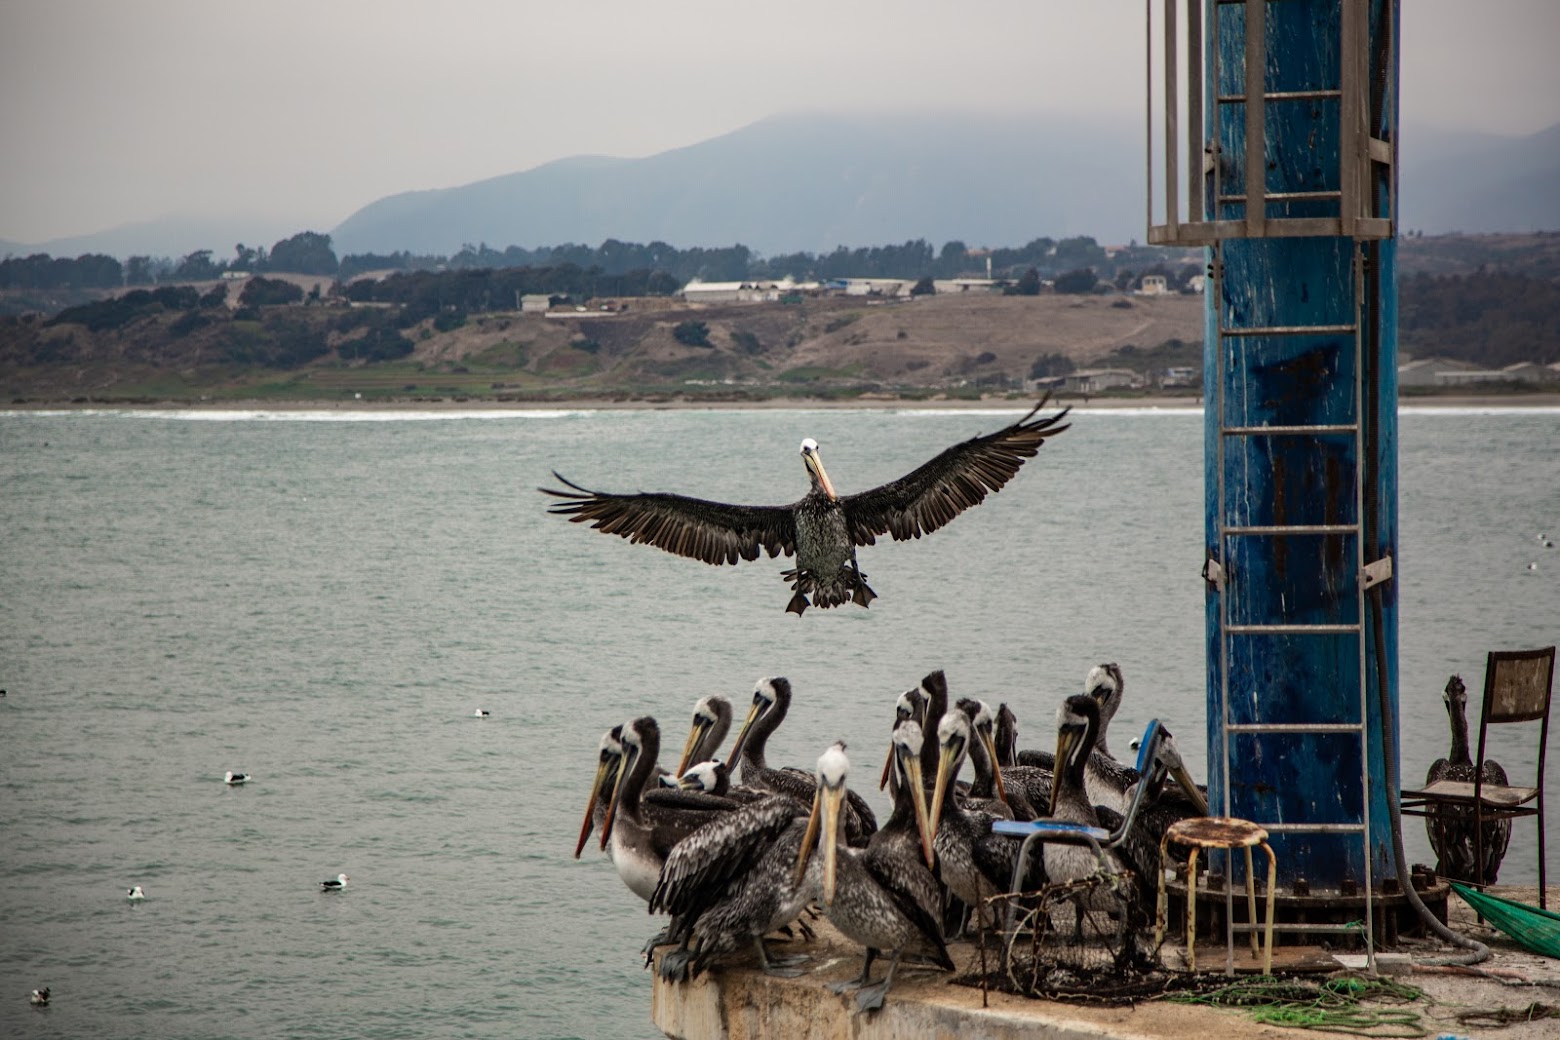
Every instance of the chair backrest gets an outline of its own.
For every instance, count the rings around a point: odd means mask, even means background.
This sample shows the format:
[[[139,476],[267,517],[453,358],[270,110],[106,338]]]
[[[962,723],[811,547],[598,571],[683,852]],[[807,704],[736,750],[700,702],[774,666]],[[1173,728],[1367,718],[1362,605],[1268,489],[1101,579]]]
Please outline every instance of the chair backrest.
[[[1492,651],[1488,653],[1476,764],[1481,767],[1485,760],[1486,730],[1489,725],[1541,720],[1537,762],[1540,787],[1542,782],[1556,648],[1552,645],[1541,649],[1520,651]]]
[[[1112,833],[1108,845],[1114,846],[1121,843],[1130,831],[1141,804],[1150,788],[1157,786],[1166,771],[1164,765],[1158,758],[1158,752],[1167,734],[1157,718],[1149,722],[1139,743],[1137,765],[1139,779],[1133,790],[1133,794],[1117,830]]]
[[[1550,646],[1539,650],[1525,651],[1493,651],[1488,654],[1483,710],[1483,718],[1486,723],[1504,723],[1538,720],[1548,714],[1552,685],[1556,646]]]

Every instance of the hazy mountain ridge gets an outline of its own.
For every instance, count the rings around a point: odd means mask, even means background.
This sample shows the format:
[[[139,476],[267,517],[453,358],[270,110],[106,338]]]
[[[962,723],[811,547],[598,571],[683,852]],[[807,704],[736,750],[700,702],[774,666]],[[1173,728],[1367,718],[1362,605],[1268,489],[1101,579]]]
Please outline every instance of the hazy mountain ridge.
[[[337,254],[398,251],[452,255],[467,243],[535,248],[570,243],[666,241],[679,247],[745,245],[762,254],[831,251],[838,246],[873,246],[923,238],[937,247],[952,239],[976,246],[1020,245],[1037,237],[1091,236],[1106,244],[1145,239],[1143,135],[1139,119],[1082,119],[1048,115],[776,115],[722,136],[639,159],[579,155],[465,185],[400,193],[372,201],[332,229]],[[1401,229],[1430,233],[1560,230],[1560,125],[1522,138],[1409,126],[1402,133]],[[0,255],[108,253],[178,256],[204,247],[224,256],[236,242],[266,243],[307,228],[308,220],[174,216],[36,244],[0,241]]]
[[[466,242],[533,247],[571,241],[665,241],[680,245],[741,243],[767,255],[924,239],[936,245],[955,238],[971,245],[1016,245],[1036,237],[1087,234],[1104,243],[1146,239],[1141,125],[1134,120],[1077,120],[1043,115],[891,117],[780,115],[699,144],[636,160],[565,161],[432,194],[417,193],[415,219],[397,218],[410,206],[405,196],[392,196],[363,208],[334,229],[342,252],[391,251],[455,252]],[[1537,134],[1514,138],[1408,127],[1404,135],[1401,226],[1431,233],[1560,229],[1560,125]]]
[[[741,243],[762,253],[810,252],[923,238],[938,244],[956,238],[972,245],[1023,242],[1044,235],[1091,234],[1103,241],[1128,240],[1140,219],[1104,203],[1142,196],[1133,186],[1138,168],[1129,154],[1136,138],[1096,124],[1069,124],[1053,117],[864,117],[800,115],[772,117],[717,138],[636,160],[577,158],[434,193],[388,197],[357,211],[332,232],[342,253],[391,251],[456,252],[464,242],[532,246],[613,239],[709,245]]]

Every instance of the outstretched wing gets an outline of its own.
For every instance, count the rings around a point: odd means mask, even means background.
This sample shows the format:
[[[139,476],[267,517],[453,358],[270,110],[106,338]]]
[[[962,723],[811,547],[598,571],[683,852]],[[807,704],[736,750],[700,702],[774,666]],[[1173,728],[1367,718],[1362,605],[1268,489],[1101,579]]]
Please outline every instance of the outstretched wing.
[[[1021,420],[993,434],[973,438],[949,448],[909,474],[887,484],[840,499],[855,545],[872,545],[877,535],[890,534],[896,540],[906,540],[936,531],[965,510],[981,502],[987,494],[1001,489],[1017,472],[1026,459],[1033,457],[1048,438],[1070,428],[1066,424],[1058,425],[1071,409],[1067,408],[1045,418],[1035,418],[1050,398],[1048,394]]]
[[[550,513],[569,516],[571,522],[589,522],[594,529],[715,565],[757,559],[762,548],[772,556],[795,553],[795,522],[789,507],[763,507],[726,504],[666,493],[615,494],[593,491],[573,483],[554,471],[554,476],[571,490],[538,489],[562,500],[549,506]]]

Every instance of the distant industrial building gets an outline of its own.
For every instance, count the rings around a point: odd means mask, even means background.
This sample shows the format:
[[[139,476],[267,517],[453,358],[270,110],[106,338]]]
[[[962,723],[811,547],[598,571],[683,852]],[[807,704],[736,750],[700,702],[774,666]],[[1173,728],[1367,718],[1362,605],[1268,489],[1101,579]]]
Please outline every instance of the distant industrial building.
[[[816,282],[799,283],[789,278],[775,281],[707,282],[695,279],[683,287],[679,294],[689,303],[775,302],[787,296],[798,293],[817,293],[820,289],[820,284]]]
[[[1492,383],[1560,383],[1560,364],[1545,366],[1532,362],[1521,362],[1498,369],[1487,369],[1457,360],[1441,358],[1423,358],[1406,361],[1398,366],[1398,385],[1405,387],[1444,387],[1473,386]]]

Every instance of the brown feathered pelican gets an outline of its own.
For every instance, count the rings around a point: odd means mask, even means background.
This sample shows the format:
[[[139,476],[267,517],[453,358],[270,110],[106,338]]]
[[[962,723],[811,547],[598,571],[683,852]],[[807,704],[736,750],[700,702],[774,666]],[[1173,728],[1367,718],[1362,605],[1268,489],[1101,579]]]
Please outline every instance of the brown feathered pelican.
[[[1105,806],[1118,813],[1125,811],[1130,787],[1139,780],[1136,769],[1116,759],[1108,750],[1106,739],[1109,724],[1121,705],[1124,689],[1124,681],[1121,670],[1115,662],[1094,666],[1085,678],[1084,693],[1094,700],[1098,710],[1086,766],[1086,787],[1093,804]],[[1049,751],[1026,750],[1018,752],[1019,764],[1050,770],[1057,769],[1053,755]]]
[[[689,735],[675,773],[679,778],[694,764],[714,759],[730,728],[733,712],[730,702],[724,696],[714,695],[701,698],[695,703]]]
[[[1495,882],[1510,837],[1510,819],[1484,820],[1479,842],[1475,840],[1475,815],[1472,807],[1442,805],[1425,818],[1431,845],[1437,855],[1437,876],[1488,884]],[[1452,740],[1449,756],[1433,763],[1427,772],[1426,786],[1444,780],[1473,784],[1478,773],[1470,756],[1466,710],[1467,690],[1459,675],[1452,675],[1445,688],[1443,699],[1450,723]],[[1483,784],[1505,786],[1509,781],[1501,765],[1487,759],[1483,767]],[[1478,862],[1477,850],[1482,852],[1482,863]]]
[[[761,678],[755,685],[751,708],[730,754],[729,767],[740,766],[741,779],[748,787],[785,794],[805,806],[815,798],[816,781],[813,775],[796,768],[768,768],[766,754],[767,740],[788,714],[792,696],[791,683],[784,677]],[[856,792],[848,792],[846,833],[851,845],[865,846],[872,833],[877,830],[877,821],[869,805]]]
[[[553,473],[570,490],[538,489],[560,499],[549,510],[602,531],[715,565],[757,559],[760,553],[796,555],[796,567],[783,573],[794,591],[786,610],[801,615],[809,605],[826,608],[850,602],[866,607],[875,596],[857,565],[856,550],[887,534],[900,541],[932,533],[991,493],[1001,489],[1049,438],[1069,428],[1061,422],[1069,409],[1036,419],[1049,398],[1044,399],[1022,419],[1004,429],[954,445],[906,476],[864,492],[840,498],[820,461],[818,442],[804,438],[800,450],[812,486],[805,497],[788,506],[733,505],[668,493],[615,494],[591,490]]]
[[[665,859],[675,845],[722,813],[736,809],[739,803],[690,790],[646,789],[655,773],[660,740],[656,719],[646,715],[622,726],[619,731],[622,761],[616,766],[614,785],[601,826],[600,848],[608,851],[621,879],[636,894],[648,901],[654,891]],[[598,777],[605,772],[615,772],[604,764],[598,768]],[[603,740],[603,757],[609,750]]]
[[[922,734],[915,721],[906,721],[896,728],[893,751],[895,806],[890,820],[863,851],[844,845],[841,822],[849,765],[842,743],[833,744],[817,761],[818,797],[814,813],[823,815],[821,830],[808,829],[803,845],[801,866],[805,868],[811,840],[816,839],[823,852],[822,899],[826,915],[843,934],[867,948],[861,976],[830,987],[837,993],[858,989],[857,1011],[881,1009],[902,957],[907,952],[928,957],[940,968],[953,970],[938,920],[942,892],[929,866],[934,858],[919,759]],[[870,967],[879,953],[889,954],[889,967],[882,981],[870,983]]]
[[[794,965],[807,958],[773,958],[762,937],[791,923],[820,892],[820,869],[808,869],[803,853],[807,832],[817,824],[809,821],[807,805],[784,794],[771,794],[723,815],[684,838],[666,856],[650,901],[650,910],[674,915],[669,933],[680,945],[663,955],[659,972],[663,978],[679,981],[742,948],[752,946],[765,973],[791,978],[802,973]],[[819,798],[813,797],[815,817]]]

